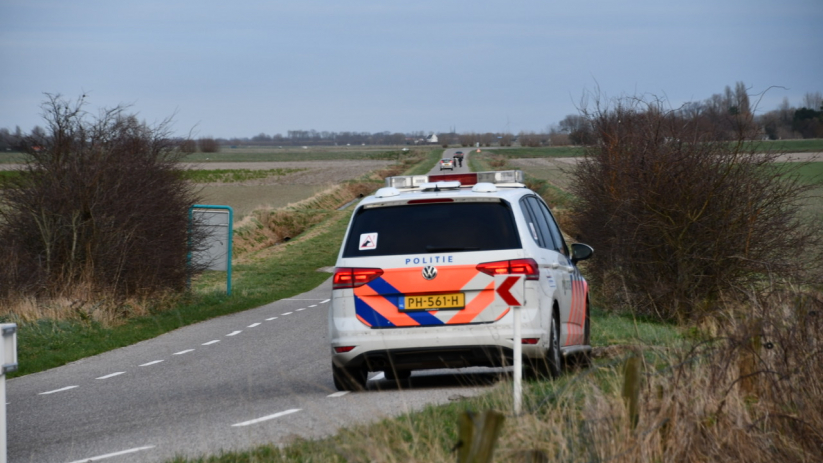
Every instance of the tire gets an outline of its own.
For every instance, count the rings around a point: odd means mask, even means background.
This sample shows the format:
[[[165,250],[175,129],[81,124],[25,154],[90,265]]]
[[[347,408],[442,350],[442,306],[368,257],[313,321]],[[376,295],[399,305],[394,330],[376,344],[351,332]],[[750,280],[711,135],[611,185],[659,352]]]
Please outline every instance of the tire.
[[[550,332],[550,337],[549,348],[547,352],[547,360],[546,362],[549,375],[553,378],[559,377],[562,371],[562,356],[560,348],[560,327],[559,318],[556,312],[555,312],[552,318],[552,326]]]
[[[332,370],[334,386],[339,391],[356,391],[365,390],[366,383],[368,376],[368,372],[362,368],[342,368],[332,364]]]
[[[559,342],[559,320],[555,313],[552,317],[552,325],[549,333],[550,337],[549,344],[549,348],[546,352],[546,357],[542,359],[534,359],[529,362],[529,371],[532,377],[539,379],[546,379],[559,377],[562,371],[562,357]]]

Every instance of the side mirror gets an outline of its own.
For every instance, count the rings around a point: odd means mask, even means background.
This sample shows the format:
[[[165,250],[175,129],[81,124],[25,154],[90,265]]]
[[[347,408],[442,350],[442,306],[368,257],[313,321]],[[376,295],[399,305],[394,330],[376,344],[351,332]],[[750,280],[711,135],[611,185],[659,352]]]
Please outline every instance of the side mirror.
[[[575,243],[571,245],[572,257],[571,262],[575,264],[580,261],[588,259],[592,256],[594,251],[593,248],[585,244],[579,243]]]

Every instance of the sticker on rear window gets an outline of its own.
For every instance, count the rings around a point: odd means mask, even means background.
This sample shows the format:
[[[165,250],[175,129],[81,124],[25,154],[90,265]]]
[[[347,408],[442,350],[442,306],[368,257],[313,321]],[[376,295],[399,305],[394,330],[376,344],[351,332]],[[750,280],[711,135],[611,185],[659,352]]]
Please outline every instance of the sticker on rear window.
[[[377,243],[378,233],[365,233],[360,235],[360,241],[359,250],[373,250],[377,248]]]

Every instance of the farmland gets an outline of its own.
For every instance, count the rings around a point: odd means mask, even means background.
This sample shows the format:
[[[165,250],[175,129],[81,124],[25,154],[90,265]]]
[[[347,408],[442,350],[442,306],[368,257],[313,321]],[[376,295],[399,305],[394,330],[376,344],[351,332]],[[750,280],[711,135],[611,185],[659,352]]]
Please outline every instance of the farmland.
[[[210,182],[195,179],[205,203],[231,206],[239,218],[247,215],[255,209],[266,208],[279,208],[303,200],[343,182],[363,176],[369,172],[389,166],[394,161],[382,160],[336,160],[311,161],[221,162],[188,164],[188,169],[205,169],[199,172],[217,172],[242,170],[268,172],[281,169],[282,175],[268,175],[260,177],[250,177],[236,181],[226,181]]]

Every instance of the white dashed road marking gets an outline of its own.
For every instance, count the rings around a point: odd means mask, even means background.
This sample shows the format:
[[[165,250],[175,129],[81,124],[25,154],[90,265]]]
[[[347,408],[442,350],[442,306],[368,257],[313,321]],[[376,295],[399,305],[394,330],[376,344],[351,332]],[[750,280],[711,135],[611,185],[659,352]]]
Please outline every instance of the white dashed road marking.
[[[72,389],[79,387],[80,386],[75,385],[74,386],[70,386],[55,390],[39,393],[39,395],[46,395],[64,391]]]
[[[289,312],[281,314],[283,316],[289,315],[293,313],[294,312]]]
[[[226,335],[227,337],[230,336],[234,336],[238,334],[242,333],[242,331],[235,331]]]
[[[220,342],[220,340],[214,340],[201,344],[204,346],[215,344]]]
[[[165,360],[156,360],[154,361],[139,365],[139,366],[144,367],[144,366],[148,366],[160,363],[164,361]]]
[[[266,321],[271,321],[276,319],[279,317],[270,317],[272,318],[267,318]]]
[[[301,411],[301,409],[291,409],[285,411],[266,416],[252,420],[244,422],[233,424],[232,427],[246,426],[266,421],[297,412]]]
[[[313,305],[308,306],[311,308],[316,307],[317,307],[317,304]]]
[[[250,325],[249,324],[248,328],[252,328],[260,325],[262,323],[254,323]]]
[[[334,393],[327,396],[329,398],[334,398],[341,397],[349,393],[351,391],[341,391]]]
[[[192,352],[196,349],[189,349],[174,353],[173,355],[180,355],[185,354],[191,352]]]
[[[97,379],[106,379],[120,375],[126,373],[124,372],[116,372],[114,373],[96,378]]]
[[[306,309],[304,308],[300,308],[300,309],[295,310],[297,311],[302,311]]]
[[[322,303],[326,303],[330,301],[330,299],[327,299],[320,302],[322,305]]]
[[[156,446],[147,446],[130,449],[118,452],[111,453],[103,455],[96,456],[75,461],[70,463],[83,463],[97,461],[118,456],[136,452],[151,449]]]

